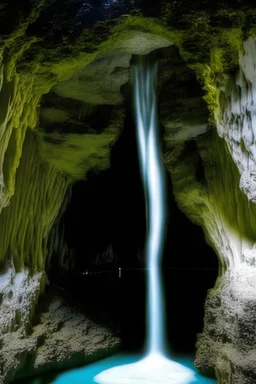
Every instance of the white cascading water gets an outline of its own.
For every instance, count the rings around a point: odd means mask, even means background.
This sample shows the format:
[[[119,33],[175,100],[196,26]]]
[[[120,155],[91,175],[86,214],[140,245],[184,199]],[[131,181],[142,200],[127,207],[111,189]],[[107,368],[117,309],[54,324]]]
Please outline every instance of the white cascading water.
[[[141,172],[145,195],[146,206],[147,226],[146,252],[148,272],[147,319],[147,356],[134,363],[115,367],[102,372],[94,378],[97,383],[104,384],[188,384],[194,382],[194,372],[188,368],[166,358],[163,296],[160,270],[166,223],[166,203],[164,169],[161,159],[161,154],[159,142],[156,88],[157,80],[157,62],[145,56],[138,58],[132,69],[132,75],[134,95],[134,110],[136,118],[137,136]]]
[[[162,282],[160,270],[166,224],[166,201],[165,190],[166,192],[164,169],[161,159],[161,154],[159,142],[159,134],[157,114],[156,81],[157,83],[157,61],[152,63],[141,56],[137,64],[133,68],[134,99],[135,104],[137,140],[141,171],[145,198],[147,218],[146,256],[148,273],[147,300],[147,347],[148,353],[162,353],[165,349],[165,344],[164,340],[165,331],[163,314],[164,310],[163,301]]]

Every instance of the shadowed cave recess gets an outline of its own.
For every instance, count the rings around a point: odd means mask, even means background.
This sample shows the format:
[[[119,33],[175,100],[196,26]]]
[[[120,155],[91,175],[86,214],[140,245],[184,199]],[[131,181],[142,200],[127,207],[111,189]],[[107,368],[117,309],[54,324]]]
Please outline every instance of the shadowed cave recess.
[[[201,376],[216,379],[219,384],[256,384],[256,236],[256,151],[255,147],[256,117],[256,7],[249,1],[234,0],[231,4],[222,1],[198,0],[192,1],[96,0],[25,0],[9,2],[3,0],[0,5],[0,302],[0,383],[28,383],[34,376],[39,383],[53,383],[59,372],[99,361],[118,352],[141,353],[147,341],[145,239],[147,235],[147,215],[136,140],[136,121],[133,70],[142,57],[159,64],[156,89],[159,128],[161,139],[160,151],[167,184],[165,241],[161,266],[163,278],[167,345],[173,356],[189,356]]]

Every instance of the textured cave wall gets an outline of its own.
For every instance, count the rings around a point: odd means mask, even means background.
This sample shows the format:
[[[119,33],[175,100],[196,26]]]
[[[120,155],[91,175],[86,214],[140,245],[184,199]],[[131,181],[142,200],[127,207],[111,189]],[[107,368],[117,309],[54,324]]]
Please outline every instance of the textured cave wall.
[[[38,104],[40,96],[34,92],[34,86],[33,77],[29,82],[27,77],[13,74],[11,78],[7,74],[8,66],[2,61],[1,65],[0,78],[0,143],[1,147],[0,166],[0,210],[4,207],[8,205],[11,197],[14,193],[15,187],[15,181],[16,171],[21,157],[23,144],[27,128],[34,128],[37,122],[37,117],[36,108]]]
[[[37,143],[33,132],[27,131],[26,137],[23,148],[23,155],[17,171],[15,193],[9,206],[3,209],[0,218],[1,247],[0,251],[3,276],[0,280],[6,281],[5,275],[11,269],[13,277],[9,282],[10,298],[3,296],[2,304],[5,308],[1,308],[1,327],[11,330],[20,326],[25,328],[30,325],[32,316],[39,293],[43,290],[46,277],[44,273],[48,235],[63,201],[69,180],[44,163],[38,156]],[[34,290],[29,296],[26,291],[33,288],[32,280],[35,279]],[[21,278],[24,274],[24,281],[15,277],[15,270]],[[3,290],[7,291],[7,286],[3,283]],[[18,315],[18,323],[16,320]]]
[[[219,383],[253,383],[255,376],[255,367],[253,357],[256,353],[255,348],[255,315],[254,311],[256,286],[255,285],[255,258],[254,254],[256,209],[239,187],[239,172],[231,157],[225,142],[213,131],[206,134],[195,141],[185,144],[183,148],[175,149],[166,156],[166,166],[171,168],[171,173],[174,186],[174,193],[181,209],[187,214],[189,218],[203,228],[206,239],[214,248],[219,257],[220,265],[219,277],[214,288],[209,291],[205,307],[204,330],[198,339],[197,346],[196,366],[204,374],[217,377]]]
[[[41,187],[35,184],[29,174],[32,166],[37,156],[35,147],[27,145],[24,152],[23,147],[28,129],[35,128],[37,121],[37,106],[40,98],[34,89],[34,77],[29,78],[21,74],[15,74],[12,64],[2,53],[1,61],[0,90],[0,145],[1,149],[0,162],[0,177],[1,183],[0,210],[1,232],[0,257],[1,273],[0,277],[1,285],[1,332],[11,331],[21,326],[26,328],[30,323],[35,303],[43,284],[44,278],[42,272],[44,249],[39,249],[43,241],[45,227],[38,228],[38,232],[34,230],[34,222],[37,210],[40,210],[40,203],[36,206],[36,188],[41,191]],[[20,164],[21,156],[25,157],[27,163]],[[18,183],[18,193],[13,197]],[[34,276],[30,275],[29,268],[32,273],[37,272]],[[36,247],[36,238],[40,242]],[[43,209],[40,213],[45,213]],[[28,269],[24,270],[25,265]]]
[[[229,157],[229,162],[233,162],[236,169],[237,177],[232,180],[227,176],[230,189],[239,191],[236,200],[233,204],[233,210],[237,209],[238,217],[238,229],[233,237],[229,236],[230,242],[234,247],[236,243],[242,246],[237,249],[237,256],[233,263],[226,273],[217,283],[215,288],[209,293],[206,306],[204,331],[198,341],[198,350],[196,364],[203,370],[214,369],[218,380],[222,383],[254,383],[256,378],[255,359],[256,355],[255,342],[255,304],[256,300],[255,267],[255,177],[254,173],[255,165],[254,135],[255,129],[255,70],[254,66],[255,48],[255,41],[252,37],[243,43],[244,50],[239,53],[239,68],[235,75],[227,77],[222,84],[219,100],[219,107],[216,111],[217,130],[219,135],[225,139],[227,153]],[[211,356],[210,360],[205,358],[206,351]]]
[[[62,204],[55,222],[49,233],[48,241],[47,246],[47,256],[46,260],[45,269],[47,272],[54,269],[57,264],[57,268],[62,268],[67,271],[72,268],[73,258],[73,250],[69,248],[66,242],[65,235],[65,225],[62,219],[65,212],[70,201],[72,193],[71,186],[67,191],[66,195]]]
[[[174,192],[181,208],[195,223],[201,225],[204,230],[207,241],[212,245],[219,257],[221,267],[220,275],[228,268],[232,268],[240,264],[249,253],[255,242],[256,209],[253,203],[249,202],[246,196],[239,188],[239,173],[236,166],[233,162],[224,140],[219,138],[213,131],[208,133],[173,149],[166,154],[166,163],[171,173],[174,186]]]
[[[243,50],[239,55],[239,69],[234,76],[226,78],[220,93],[219,100],[220,109],[216,112],[217,128],[219,135],[225,139],[228,144],[230,152],[234,161],[238,168],[241,176],[240,181],[240,187],[248,197],[249,200],[255,203],[256,169],[256,148],[255,144],[256,114],[256,72],[255,68],[256,52],[256,41],[251,37],[243,43]]]
[[[202,333],[198,335],[196,360],[195,365],[203,374],[216,377],[219,383],[227,384],[231,383],[242,384],[251,384],[255,383],[256,379],[255,358],[256,354],[255,347],[256,340],[255,327],[255,305],[256,301],[255,296],[255,289],[256,273],[255,269],[244,263],[238,268],[228,270],[222,277],[218,279],[214,288],[209,291],[205,305],[204,329]]]
[[[27,131],[26,137],[23,148],[23,152],[17,174],[15,193],[11,200],[10,205],[3,210],[0,216],[0,231],[3,233],[0,252],[2,261],[8,256],[13,258],[15,268],[19,270],[24,267],[28,267],[31,273],[38,270],[40,271],[44,269],[47,250],[46,246],[48,233],[54,222],[64,198],[69,181],[67,177],[57,172],[54,168],[49,166],[42,161],[38,154],[38,146],[37,141],[33,132]]]
[[[244,42],[244,51],[238,51],[238,59],[239,69],[232,74],[220,72],[212,78],[215,88],[214,92],[209,93],[209,89],[205,88],[208,93],[205,98],[212,116],[210,125],[206,126],[203,136],[191,123],[188,136],[185,124],[181,125],[180,136],[172,135],[176,127],[172,114],[166,112],[166,108],[162,108],[161,117],[166,129],[165,139],[166,145],[165,162],[171,174],[176,199],[180,207],[190,219],[203,228],[207,242],[214,248],[218,256],[220,265],[219,277],[214,288],[209,291],[205,307],[204,331],[198,338],[197,348],[196,365],[204,374],[216,376],[219,383],[254,383],[256,375],[255,360],[256,355],[255,342],[255,304],[256,300],[255,265],[255,242],[256,208],[254,200],[254,175],[255,161],[254,142],[255,120],[254,82],[255,72],[254,63],[255,41],[251,38]],[[183,135],[185,142],[179,137]],[[208,71],[214,70],[210,66]]]

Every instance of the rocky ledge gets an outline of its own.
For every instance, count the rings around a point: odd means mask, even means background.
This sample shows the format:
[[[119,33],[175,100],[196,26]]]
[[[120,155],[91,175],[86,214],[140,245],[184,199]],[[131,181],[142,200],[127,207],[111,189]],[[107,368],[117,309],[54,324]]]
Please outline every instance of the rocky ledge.
[[[231,271],[227,271],[224,275],[218,279],[214,288],[209,291],[205,307],[205,320],[204,332],[199,336],[197,344],[197,354],[195,364],[198,369],[206,375],[211,376],[216,375],[219,384],[251,384],[256,383],[256,316],[256,269],[244,264],[239,267]]]
[[[1,335],[0,344],[1,349],[0,362],[0,383],[9,383],[15,380],[51,371],[61,370],[89,363],[104,357],[114,352],[120,346],[120,339],[109,329],[91,320],[81,311],[69,304],[69,300],[65,298],[56,290],[51,289],[41,298],[38,308],[38,313],[36,317],[36,322],[27,336],[22,328],[12,332]]]

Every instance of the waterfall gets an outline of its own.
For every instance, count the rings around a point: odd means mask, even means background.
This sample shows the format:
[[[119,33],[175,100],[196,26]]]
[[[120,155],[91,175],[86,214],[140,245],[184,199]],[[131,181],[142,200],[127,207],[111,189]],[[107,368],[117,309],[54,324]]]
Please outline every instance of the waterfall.
[[[195,383],[195,374],[191,369],[167,358],[166,355],[163,298],[160,270],[166,223],[166,202],[164,169],[161,159],[158,124],[156,91],[157,75],[157,63],[146,57],[139,57],[132,69],[132,79],[134,102],[134,109],[136,120],[138,146],[141,172],[145,198],[147,230],[146,245],[146,251],[148,275],[147,294],[147,342],[146,356],[134,363],[113,367],[102,372],[94,378],[95,382],[102,384],[176,384],[189,384]]]
[[[157,99],[156,95],[157,73],[157,61],[152,62],[147,56],[141,56],[132,69],[132,74],[134,97],[134,108],[136,119],[136,127],[138,148],[141,172],[145,198],[147,227],[146,244],[145,248],[148,274],[147,281],[147,349],[148,353],[161,353],[165,351],[165,331],[163,315],[164,311],[160,268],[163,249],[166,221],[166,190],[164,170],[163,164],[161,158],[161,150],[159,141],[159,129],[157,115]]]

